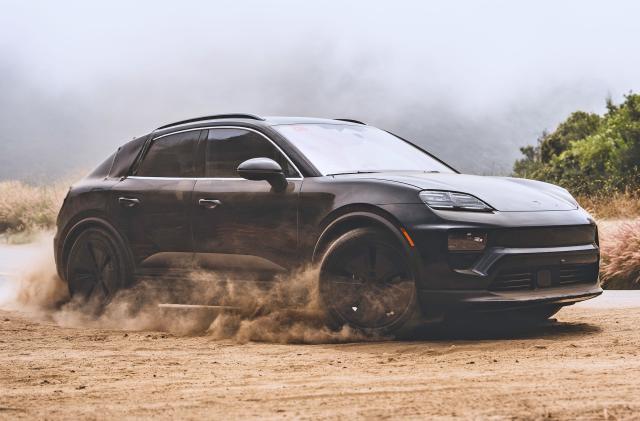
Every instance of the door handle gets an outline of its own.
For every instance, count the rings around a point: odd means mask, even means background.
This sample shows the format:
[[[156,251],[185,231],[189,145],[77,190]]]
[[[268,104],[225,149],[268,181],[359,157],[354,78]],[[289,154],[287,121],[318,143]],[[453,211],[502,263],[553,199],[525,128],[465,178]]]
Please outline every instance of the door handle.
[[[122,197],[118,197],[118,201],[120,205],[127,208],[131,208],[137,206],[140,202],[140,200],[136,198]]]
[[[198,204],[206,209],[213,209],[220,205],[222,203],[220,200],[214,199],[199,199]]]

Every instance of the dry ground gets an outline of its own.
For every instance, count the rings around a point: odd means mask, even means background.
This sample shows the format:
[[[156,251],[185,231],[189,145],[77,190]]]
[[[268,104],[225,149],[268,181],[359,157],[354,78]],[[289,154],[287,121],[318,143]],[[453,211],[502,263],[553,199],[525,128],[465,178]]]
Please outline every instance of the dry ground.
[[[413,341],[307,345],[256,343],[240,344],[232,340],[215,340],[212,335],[178,336],[163,332],[125,330],[133,328],[109,321],[110,329],[100,328],[54,322],[56,313],[0,310],[0,419],[199,418],[285,418],[542,419],[640,419],[640,291],[608,291],[601,298],[560,311],[557,323],[526,329],[479,332],[476,328],[453,332],[425,332]],[[0,247],[0,296],[7,295],[9,283],[2,283],[2,275],[34,264],[39,259],[32,246]]]
[[[0,417],[9,419],[26,418],[130,418],[149,417],[174,418],[376,418],[585,419],[640,419],[640,347],[640,308],[610,309],[590,306],[567,308],[558,313],[558,322],[517,332],[471,332],[451,334],[426,333],[415,341],[314,345],[238,344],[232,341],[217,341],[208,336],[178,337],[167,333],[65,328],[27,314],[0,310]]]

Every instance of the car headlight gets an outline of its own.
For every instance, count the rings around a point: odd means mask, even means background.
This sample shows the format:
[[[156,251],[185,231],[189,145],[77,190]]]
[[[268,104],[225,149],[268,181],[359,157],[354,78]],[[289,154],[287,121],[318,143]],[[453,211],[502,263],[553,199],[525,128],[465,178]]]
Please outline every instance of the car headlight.
[[[493,208],[479,199],[471,195],[463,193],[446,191],[432,190],[426,190],[419,193],[419,196],[422,201],[430,207],[435,209],[454,210],[482,211],[487,212],[493,211]]]

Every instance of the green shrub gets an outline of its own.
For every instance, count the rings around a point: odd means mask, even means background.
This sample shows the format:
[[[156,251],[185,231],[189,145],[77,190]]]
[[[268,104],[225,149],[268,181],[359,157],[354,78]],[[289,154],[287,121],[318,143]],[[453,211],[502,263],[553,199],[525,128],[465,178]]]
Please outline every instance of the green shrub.
[[[524,157],[514,163],[514,175],[546,181],[563,186],[575,194],[590,196],[637,190],[640,186],[640,94],[628,94],[623,103],[617,106],[609,102],[607,113],[603,116],[578,111],[573,113],[551,133],[542,133],[537,145],[521,148]]]

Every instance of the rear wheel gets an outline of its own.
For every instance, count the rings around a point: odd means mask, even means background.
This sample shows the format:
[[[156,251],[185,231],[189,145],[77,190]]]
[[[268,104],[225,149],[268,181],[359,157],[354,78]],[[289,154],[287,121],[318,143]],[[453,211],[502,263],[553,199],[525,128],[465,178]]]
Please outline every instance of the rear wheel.
[[[74,241],[68,254],[66,270],[66,277],[71,297],[84,305],[94,307],[98,312],[113,298],[117,291],[127,286],[131,278],[130,271],[124,252],[115,238],[105,230],[100,228],[88,228],[79,234]]]
[[[332,242],[327,249],[321,261],[320,278],[320,292],[331,326],[337,328],[346,325],[366,333],[388,335],[403,335],[409,332],[419,313],[417,304],[415,280],[408,257],[401,244],[389,234],[382,230],[374,228],[359,228],[344,234]]]

